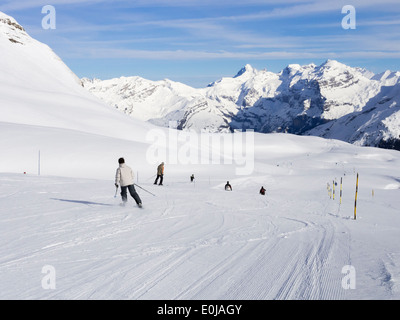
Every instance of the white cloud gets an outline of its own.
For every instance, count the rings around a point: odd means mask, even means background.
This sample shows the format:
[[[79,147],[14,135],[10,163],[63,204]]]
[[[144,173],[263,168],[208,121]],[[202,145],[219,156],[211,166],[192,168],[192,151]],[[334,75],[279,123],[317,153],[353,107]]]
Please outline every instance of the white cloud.
[[[0,11],[7,12],[11,12],[29,9],[42,7],[49,4],[49,0],[21,0],[17,1],[9,0],[8,1],[4,1],[4,3],[0,5]],[[104,2],[104,0],[51,0],[51,5],[55,6],[70,5],[89,4],[93,4],[101,2]]]
[[[223,10],[216,11],[212,14],[207,10],[203,11],[203,16],[196,18],[157,19],[157,11],[148,10],[151,14],[141,17],[138,13],[134,16],[126,15],[120,10],[114,11],[123,18],[111,16],[105,21],[100,22],[86,21],[82,15],[63,17],[56,30],[51,34],[52,46],[62,57],[116,59],[186,60],[227,59],[334,59],[358,57],[363,58],[398,58],[400,49],[400,36],[387,27],[400,24],[400,18],[394,13],[400,9],[399,0],[383,0],[379,2],[370,0],[353,0],[352,4],[359,10],[390,11],[390,19],[385,19],[385,15],[376,15],[370,20],[357,18],[358,30],[344,32],[338,20],[336,24],[329,19],[325,26],[330,27],[329,31],[317,29],[324,26],[323,21],[318,15],[337,11],[339,20],[341,16],[341,7],[349,1],[341,0],[312,1],[308,0],[287,0],[276,5],[276,1],[251,0],[245,4],[256,6],[243,14],[241,10],[236,10],[237,14],[225,16]],[[277,27],[273,33],[265,29],[247,28],[246,22],[259,22],[286,23],[292,17],[310,17],[308,26],[294,24],[281,33]],[[138,1],[118,0],[114,2],[127,7],[164,5],[185,7],[199,5],[200,1],[194,0],[168,0]],[[16,10],[46,4],[45,0],[9,1],[0,6],[0,10],[7,6]],[[106,0],[53,0],[53,5],[78,5],[99,3]],[[218,6],[245,6],[242,0],[218,1]],[[39,28],[26,28],[31,32],[42,37],[45,33]],[[296,27],[315,28],[302,33]],[[210,4],[212,0],[202,0],[201,5]],[[113,31],[118,37],[113,38]],[[307,23],[303,18],[302,23]]]
[[[284,50],[255,52],[249,51],[245,51],[241,52],[220,50],[221,51],[167,50],[147,50],[125,49],[103,48],[93,48],[87,47],[77,50],[72,48],[65,53],[66,57],[73,58],[110,59],[133,59],[156,60],[193,60],[238,59],[264,60],[285,59],[328,59],[357,58],[361,59],[368,58],[400,58],[400,51],[381,51],[377,50],[363,51],[350,50],[342,52],[338,51],[314,50],[298,50],[288,51]]]
[[[178,0],[113,0],[112,5],[122,5],[128,8],[146,7],[150,8],[157,7],[204,7],[211,6],[213,7],[238,6],[242,7],[247,6],[255,6],[276,5],[276,0],[246,0],[244,3],[243,0]],[[2,5],[0,3],[0,11],[8,12],[15,11],[24,10],[37,7],[41,7],[49,4],[49,0],[21,0],[17,1],[13,0],[4,0]],[[51,5],[56,6],[79,5],[84,5],[100,3],[110,3],[110,0],[52,0]],[[303,2],[310,2],[307,0],[281,0],[280,4],[289,4]]]

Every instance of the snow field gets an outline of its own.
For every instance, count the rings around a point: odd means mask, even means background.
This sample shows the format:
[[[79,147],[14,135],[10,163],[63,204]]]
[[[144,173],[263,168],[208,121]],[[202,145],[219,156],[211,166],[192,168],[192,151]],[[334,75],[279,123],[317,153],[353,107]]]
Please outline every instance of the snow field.
[[[0,177],[1,246],[0,275],[2,299],[286,299],[399,299],[400,252],[398,247],[399,221],[399,178],[396,172],[399,162],[398,152],[356,147],[337,141],[280,134],[256,135],[255,170],[251,176],[235,176],[233,166],[167,165],[163,187],[152,185],[155,168],[138,155],[145,151],[146,146],[133,142],[67,131],[23,126],[27,139],[41,141],[49,150],[62,140],[63,152],[56,150],[52,159],[44,164],[44,175],[5,172],[7,167],[2,166]],[[136,187],[145,207],[139,210],[131,197],[126,207],[121,207],[119,193],[115,199],[113,180],[120,151],[128,147],[130,151],[126,157],[128,165],[139,171],[139,185],[156,195],[156,197]],[[42,289],[42,268],[48,264],[56,270],[56,290]],[[347,265],[353,266],[356,272],[356,289],[344,289],[342,268]],[[334,200],[330,199],[326,187],[335,177],[339,183],[343,176],[343,200],[339,205],[339,186]],[[24,163],[23,148],[9,148],[13,161],[13,170]],[[357,211],[357,220],[353,219],[355,187],[355,176],[359,171],[360,177]],[[233,185],[232,193],[222,190],[227,179]],[[266,197],[257,194],[262,184],[267,190]],[[2,140],[2,147],[15,142],[11,139]],[[30,130],[41,132],[43,139],[38,139]],[[190,183],[189,177],[194,172],[196,183]],[[2,161],[12,164],[6,155]]]

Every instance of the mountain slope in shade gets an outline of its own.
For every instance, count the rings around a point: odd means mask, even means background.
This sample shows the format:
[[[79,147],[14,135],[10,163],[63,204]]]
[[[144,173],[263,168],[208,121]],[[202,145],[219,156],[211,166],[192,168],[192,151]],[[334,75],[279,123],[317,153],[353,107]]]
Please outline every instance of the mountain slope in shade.
[[[320,136],[325,138],[338,139],[359,145],[370,146],[376,146],[380,147],[400,150],[400,83],[394,86],[382,87],[381,92],[369,101],[362,111],[355,112],[340,118],[335,121],[316,127],[306,134]]]
[[[197,89],[168,80],[152,81],[137,77],[111,79],[106,81],[82,79],[83,86],[110,105],[136,118],[167,127],[170,121],[177,121],[179,129],[207,130],[213,132],[227,132],[239,129],[252,129],[261,133],[284,132],[299,134],[310,134],[341,139],[366,145],[393,147],[392,139],[397,139],[398,135],[396,130],[397,122],[392,104],[383,103],[382,99],[391,99],[396,103],[396,86],[399,82],[400,72],[385,72],[377,76],[365,69],[349,67],[335,60],[329,60],[319,66],[313,64],[302,66],[295,64],[290,65],[279,73],[275,73],[264,70],[257,70],[248,64],[233,77],[226,77],[210,84],[207,88]],[[348,127],[333,125],[340,119],[339,123],[368,111],[372,113],[375,125],[362,128],[363,120],[357,127],[358,120]],[[373,111],[383,109],[388,110],[377,114]],[[362,139],[359,133],[368,131]],[[391,91],[391,97],[386,97],[387,91]],[[331,128],[327,133],[325,128]]]

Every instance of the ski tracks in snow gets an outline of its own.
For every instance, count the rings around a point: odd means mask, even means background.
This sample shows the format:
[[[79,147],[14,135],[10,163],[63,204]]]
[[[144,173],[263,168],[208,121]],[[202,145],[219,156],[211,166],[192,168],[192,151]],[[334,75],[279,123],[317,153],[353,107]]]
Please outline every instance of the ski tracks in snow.
[[[341,268],[349,262],[348,233],[343,224],[343,220],[331,215],[323,205],[306,201],[300,205],[290,200],[280,202],[270,197],[264,198],[257,195],[243,197],[243,202],[235,201],[237,194],[224,192],[222,198],[219,191],[206,188],[196,188],[195,194],[185,186],[171,185],[169,189],[160,189],[159,196],[150,200],[143,195],[144,209],[135,208],[131,201],[129,207],[87,205],[88,202],[46,200],[50,207],[43,213],[43,205],[29,211],[31,220],[43,219],[49,225],[34,224],[35,229],[25,227],[23,210],[14,220],[8,220],[9,224],[30,232],[13,242],[16,252],[1,260],[0,269],[9,271],[18,266],[35,267],[28,275],[33,277],[38,268],[49,262],[56,264],[59,277],[58,290],[50,294],[50,298],[115,299],[343,299],[346,293],[341,287]],[[38,288],[25,291],[29,297],[48,297],[49,293]],[[18,244],[34,238],[35,242],[29,247],[18,252]],[[108,203],[104,198],[99,197],[92,203]],[[396,282],[386,282],[392,285],[392,290],[397,290]],[[180,197],[174,198],[171,193],[180,193]],[[390,264],[386,264],[386,270],[390,270]],[[300,206],[303,210],[293,210]],[[44,199],[49,195],[41,194]]]
[[[280,206],[280,212],[275,213],[275,203],[269,203],[268,208],[255,206],[247,209],[239,207],[233,208],[223,202],[219,204],[211,198],[205,204],[213,207],[214,224],[196,235],[197,239],[180,248],[167,247],[164,249],[172,255],[168,260],[149,272],[152,276],[139,291],[135,291],[131,297],[138,298],[153,298],[160,295],[169,299],[339,299],[345,298],[345,290],[341,287],[342,267],[349,262],[349,247],[348,234],[339,219],[335,219],[318,209],[319,214],[311,213],[308,220],[302,218],[285,215],[285,207],[293,209],[293,204],[289,202]],[[186,280],[182,282],[182,275],[186,275]]]

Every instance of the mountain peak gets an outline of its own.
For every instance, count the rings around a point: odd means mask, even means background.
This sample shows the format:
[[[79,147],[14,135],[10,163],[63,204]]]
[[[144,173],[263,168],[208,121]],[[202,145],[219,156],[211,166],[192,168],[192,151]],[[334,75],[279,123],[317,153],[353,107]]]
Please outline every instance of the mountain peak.
[[[29,37],[26,32],[24,28],[13,18],[7,15],[2,12],[0,12],[0,40],[5,39],[6,43],[9,41],[14,44],[25,44],[25,43]]]
[[[4,25],[7,25],[12,28],[16,28],[17,29],[25,32],[25,30],[13,17],[9,16],[4,13],[0,11],[0,23]]]
[[[296,74],[302,67],[298,64],[290,64],[280,72],[280,75],[284,75],[283,74],[292,76]]]
[[[326,60],[322,65],[321,63],[321,67],[326,67],[337,68],[348,67],[345,64],[341,63],[336,60],[333,60],[330,59]]]
[[[239,77],[244,74],[247,73],[253,73],[257,70],[253,68],[250,64],[246,64],[234,77],[235,78]]]

